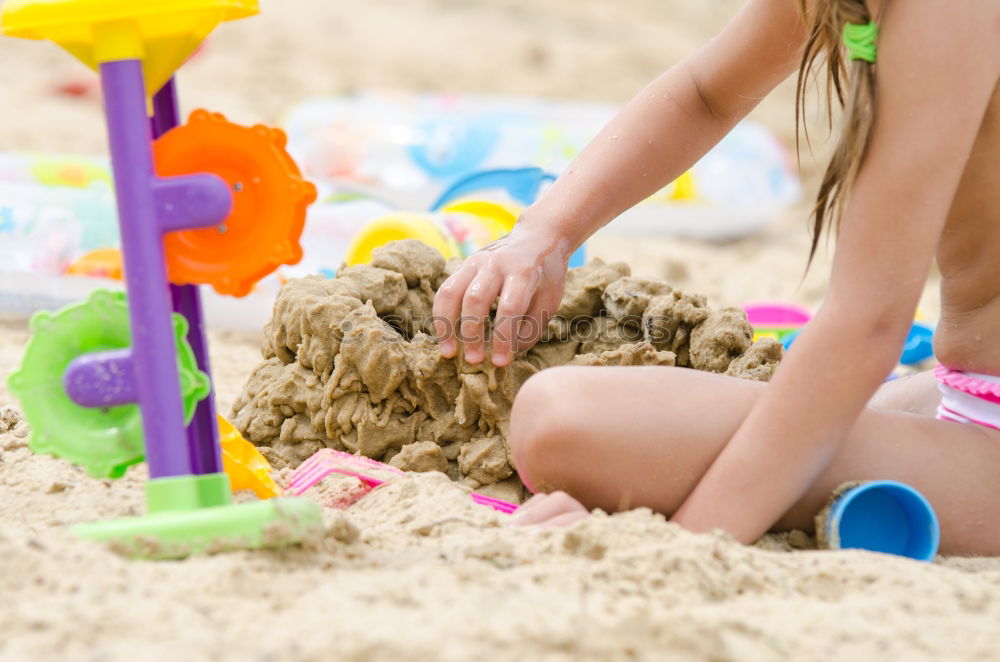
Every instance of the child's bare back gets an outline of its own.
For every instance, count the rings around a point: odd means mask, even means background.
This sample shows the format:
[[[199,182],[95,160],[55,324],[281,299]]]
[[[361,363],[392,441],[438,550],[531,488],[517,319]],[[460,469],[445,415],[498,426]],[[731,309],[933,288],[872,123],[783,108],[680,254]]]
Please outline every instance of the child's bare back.
[[[1000,82],[992,96],[958,189],[937,252],[937,261],[942,274],[941,295],[941,318],[935,338],[935,354],[943,364],[977,373],[1000,374],[1000,344],[996,335],[1000,325],[1000,250],[1000,125]]]

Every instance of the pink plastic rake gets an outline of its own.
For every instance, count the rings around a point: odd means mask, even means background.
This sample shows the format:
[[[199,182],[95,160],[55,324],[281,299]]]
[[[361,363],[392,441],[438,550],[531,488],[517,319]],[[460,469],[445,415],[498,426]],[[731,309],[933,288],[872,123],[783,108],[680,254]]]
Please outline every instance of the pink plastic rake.
[[[383,479],[377,478],[365,472],[387,472],[394,477],[404,475],[404,472],[393,466],[364,457],[330,449],[321,449],[304,462],[291,474],[285,491],[291,495],[300,496],[311,487],[332,473],[355,477],[371,489],[389,482],[392,478]],[[508,514],[517,509],[517,505],[478,493],[471,493],[474,502]]]

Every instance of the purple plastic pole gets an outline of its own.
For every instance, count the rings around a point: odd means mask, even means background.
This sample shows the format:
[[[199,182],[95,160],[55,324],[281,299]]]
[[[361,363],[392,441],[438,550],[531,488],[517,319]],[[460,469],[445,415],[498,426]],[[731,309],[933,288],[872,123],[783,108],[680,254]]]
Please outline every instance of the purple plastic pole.
[[[101,70],[121,232],[132,339],[131,348],[82,355],[73,360],[64,372],[64,384],[71,399],[84,407],[106,407],[136,402],[142,410],[147,459],[151,478],[191,474],[194,466],[183,421],[170,295],[168,290],[162,237],[168,231],[213,226],[224,220],[232,208],[232,195],[226,182],[214,174],[197,174],[163,178],[155,176],[141,62],[129,60],[101,64]],[[200,334],[196,346],[204,359],[204,334]],[[190,317],[201,328],[200,308]]]
[[[141,408],[147,461],[151,479],[190,474],[192,468],[186,445],[177,363],[162,237],[158,226],[153,188],[154,174],[152,158],[150,129],[146,112],[146,98],[141,60],[122,60],[102,63],[100,67],[120,224],[125,277],[128,291],[133,353],[133,364],[138,403]]]
[[[171,129],[180,124],[180,117],[177,99],[175,78],[170,78],[166,84],[153,96],[153,116],[151,120],[152,135],[155,140]]]
[[[194,474],[217,473],[223,471],[213,386],[212,392],[198,404],[193,419],[186,429],[188,450]],[[188,340],[193,350],[199,369],[211,375],[201,299],[198,287],[191,285],[170,285],[170,290],[173,310],[185,316],[189,323]],[[180,120],[175,82],[172,77],[153,98],[154,113],[151,124],[154,140],[179,124]]]

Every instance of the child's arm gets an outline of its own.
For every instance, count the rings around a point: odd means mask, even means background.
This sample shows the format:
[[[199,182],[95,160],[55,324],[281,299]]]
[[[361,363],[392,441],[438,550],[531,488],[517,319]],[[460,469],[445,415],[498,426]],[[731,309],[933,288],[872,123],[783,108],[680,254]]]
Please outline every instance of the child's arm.
[[[523,214],[510,236],[473,256],[441,287],[433,307],[443,354],[452,357],[457,350],[456,323],[462,315],[461,337],[465,338],[465,358],[473,363],[483,360],[483,322],[494,300],[500,296],[493,346],[493,362],[501,366],[510,362],[515,330],[513,321],[527,314],[538,331],[559,304],[568,256],[591,234],[625,210],[649,196],[680,175],[717,142],[772,89],[796,68],[804,39],[804,26],[796,0],[750,0],[717,38],[649,84],[602,130],[544,196]],[[531,334],[518,348],[524,350],[537,340],[538,333]]]
[[[846,209],[826,303],[798,340],[753,410],[673,519],[696,532],[721,527],[747,543],[765,532],[798,501],[835,455],[843,439],[874,392],[895,365],[961,177],[1000,72],[1000,2],[957,3],[946,0],[925,0],[888,6],[879,38],[876,83],[877,112],[868,150]]]
[[[720,140],[776,86],[797,68],[804,39],[804,25],[796,0],[751,0],[713,40],[650,83],[605,127],[558,180],[545,197],[525,213],[524,222],[557,226],[575,247],[603,225],[679,176]]]

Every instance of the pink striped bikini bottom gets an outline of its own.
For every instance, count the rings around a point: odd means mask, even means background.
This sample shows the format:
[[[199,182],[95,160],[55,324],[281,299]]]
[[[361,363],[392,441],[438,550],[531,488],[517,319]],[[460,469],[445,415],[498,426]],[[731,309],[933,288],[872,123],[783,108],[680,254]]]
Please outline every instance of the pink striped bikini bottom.
[[[1000,430],[1000,377],[977,373],[957,371],[939,365],[934,369],[942,399],[937,410],[937,419],[966,423],[973,423]]]

